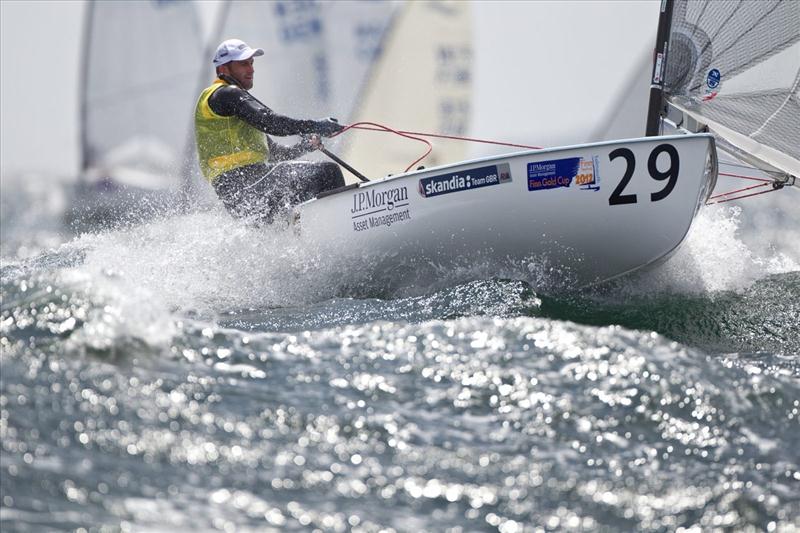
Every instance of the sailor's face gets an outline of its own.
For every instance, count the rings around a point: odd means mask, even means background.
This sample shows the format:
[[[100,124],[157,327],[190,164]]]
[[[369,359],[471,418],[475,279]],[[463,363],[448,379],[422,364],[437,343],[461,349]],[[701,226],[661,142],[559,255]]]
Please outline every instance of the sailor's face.
[[[233,61],[227,64],[228,70],[230,75],[239,82],[240,86],[246,90],[253,88],[254,68],[253,64],[254,62],[253,58],[248,59],[239,61]]]

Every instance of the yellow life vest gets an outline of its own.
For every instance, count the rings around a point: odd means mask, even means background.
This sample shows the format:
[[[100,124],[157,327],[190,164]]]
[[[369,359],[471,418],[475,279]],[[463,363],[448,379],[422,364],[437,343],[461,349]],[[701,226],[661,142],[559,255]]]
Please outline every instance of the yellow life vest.
[[[218,78],[214,83],[202,92],[197,103],[195,113],[195,136],[201,171],[206,179],[211,182],[222,173],[240,167],[266,161],[269,155],[268,146],[264,134],[243,120],[235,116],[226,117],[216,114],[210,107],[208,101],[213,93],[227,83]]]

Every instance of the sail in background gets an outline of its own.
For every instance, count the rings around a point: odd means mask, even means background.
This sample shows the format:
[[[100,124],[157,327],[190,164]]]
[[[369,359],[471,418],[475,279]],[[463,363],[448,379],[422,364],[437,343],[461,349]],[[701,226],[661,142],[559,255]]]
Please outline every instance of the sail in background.
[[[329,95],[329,70],[323,34],[324,25],[319,2],[313,0],[294,2],[287,1],[265,2],[234,1],[224,5],[223,22],[220,39],[239,38],[248,43],[251,47],[264,49],[264,56],[257,59],[254,89],[250,92],[278,113],[298,117],[318,116],[324,111]]]
[[[360,99],[359,108],[352,122],[367,121],[385,124],[397,129],[453,135],[467,134],[471,109],[471,80],[472,58],[471,31],[471,5],[466,2],[416,1],[406,3],[389,32],[378,63],[373,69],[367,90]],[[353,134],[344,159],[358,162],[358,169],[371,179],[402,171],[427,148],[418,143],[387,134],[365,133]],[[423,162],[427,167],[465,159],[466,144],[452,141],[437,141],[433,153]]]
[[[674,4],[665,81],[669,103],[711,129],[725,147],[732,147],[736,154],[752,158],[786,173],[800,176],[800,35],[800,1],[765,0],[724,1],[714,0],[676,0]]]
[[[263,48],[265,55],[258,60],[253,94],[277,113],[299,118],[318,118],[333,116],[342,121],[348,120],[358,95],[377,54],[382,37],[398,4],[397,2],[355,1],[325,2],[315,0],[281,1],[272,2],[233,1],[225,5],[220,39],[240,38],[251,46]]]
[[[371,0],[367,1],[346,1],[326,2],[322,3],[322,12],[326,23],[325,39],[329,68],[329,99],[325,114],[335,117],[342,123],[351,122],[367,82],[370,78],[371,70],[381,56],[386,33],[404,3],[400,0]]]
[[[176,188],[187,144],[200,71],[204,67],[202,33],[194,3],[163,0],[92,2],[88,4],[84,62],[85,85],[82,94],[82,164],[87,180],[94,174],[111,177],[120,184],[148,189]]]

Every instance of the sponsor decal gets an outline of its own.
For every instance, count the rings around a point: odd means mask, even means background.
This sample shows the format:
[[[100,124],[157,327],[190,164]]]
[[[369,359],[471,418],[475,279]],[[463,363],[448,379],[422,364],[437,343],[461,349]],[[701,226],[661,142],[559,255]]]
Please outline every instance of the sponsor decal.
[[[574,183],[582,190],[591,190],[596,191],[600,190],[599,181],[599,161],[597,156],[593,156],[590,160],[579,157],[528,163],[527,168],[528,190],[533,191],[546,190],[560,188],[568,188]]]
[[[505,163],[498,165],[494,165],[461,171],[454,173],[423,178],[419,180],[418,189],[421,196],[426,198],[489,186],[497,185],[512,181],[509,164]]]
[[[707,87],[710,89],[716,89],[720,84],[721,79],[721,75],[719,70],[715,68],[710,70],[707,75]]]
[[[721,84],[721,72],[715,68],[708,72],[706,80],[706,87],[701,101],[708,101],[716,97],[719,92]]]
[[[599,160],[598,156],[592,156],[591,160],[583,159],[582,157],[579,168],[579,172],[575,180],[576,185],[582,190],[600,191],[599,180]]]
[[[353,196],[353,204],[350,210],[353,230],[359,232],[385,226],[389,227],[393,224],[403,222],[411,219],[408,197],[408,190],[406,186],[401,186],[378,191],[374,188],[356,192]]]

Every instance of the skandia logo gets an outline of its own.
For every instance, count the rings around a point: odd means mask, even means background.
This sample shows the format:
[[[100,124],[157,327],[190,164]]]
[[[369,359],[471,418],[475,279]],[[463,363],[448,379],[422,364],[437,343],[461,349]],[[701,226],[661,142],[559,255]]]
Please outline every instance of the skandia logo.
[[[425,198],[495,185],[511,181],[510,169],[508,164],[502,164],[466,170],[458,173],[422,178],[418,183],[418,190],[420,195]]]
[[[353,205],[350,211],[354,218],[386,210],[391,211],[396,208],[408,205],[408,192],[407,187],[403,186],[380,191],[371,188],[365,191],[360,191],[353,195]]]
[[[447,179],[436,181],[430,181],[420,180],[419,185],[419,191],[422,196],[426,197],[458,191],[472,188],[472,179],[470,175],[463,176],[455,175]]]

